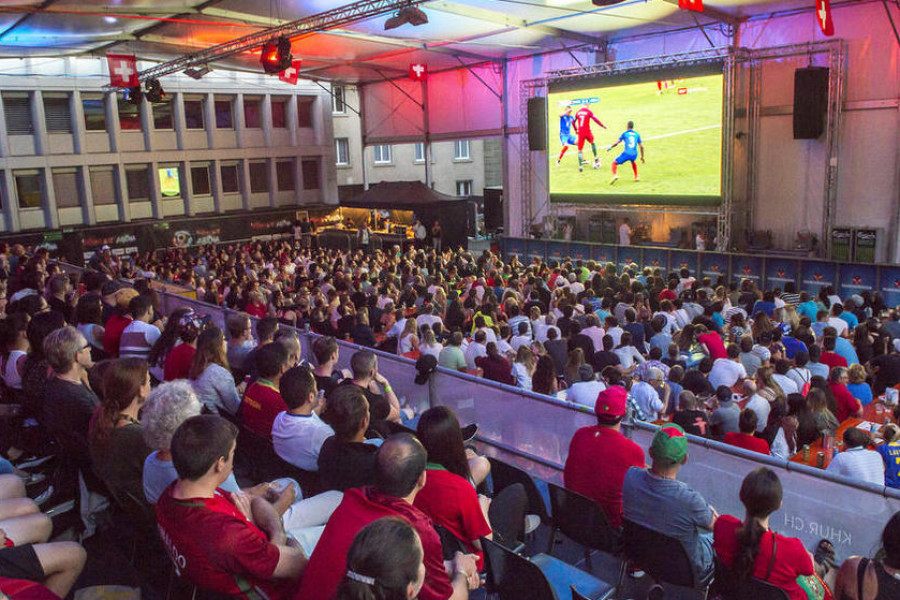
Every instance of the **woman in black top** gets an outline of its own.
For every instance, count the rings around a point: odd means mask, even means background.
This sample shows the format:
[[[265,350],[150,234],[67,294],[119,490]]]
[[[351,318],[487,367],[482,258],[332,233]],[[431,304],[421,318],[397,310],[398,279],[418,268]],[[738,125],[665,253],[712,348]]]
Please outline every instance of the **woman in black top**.
[[[894,600],[900,597],[900,512],[896,512],[887,523],[882,533],[883,558],[876,560],[860,557],[850,557],[841,566],[835,587],[835,600]]]

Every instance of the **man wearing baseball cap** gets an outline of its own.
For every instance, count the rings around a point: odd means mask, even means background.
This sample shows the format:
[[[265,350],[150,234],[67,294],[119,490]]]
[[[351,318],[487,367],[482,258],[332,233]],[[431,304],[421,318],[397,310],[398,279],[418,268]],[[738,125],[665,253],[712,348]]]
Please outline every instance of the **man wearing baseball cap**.
[[[620,423],[626,412],[627,392],[620,385],[613,385],[598,394],[595,405],[597,425],[581,428],[573,435],[565,465],[564,476],[565,487],[595,500],[603,509],[611,525],[617,528],[621,526],[622,512],[622,487],[625,474],[630,467],[645,468],[645,457],[643,449],[620,432]]]
[[[696,582],[706,582],[713,572],[714,564],[711,530],[718,515],[700,494],[677,479],[677,473],[687,459],[687,439],[682,428],[674,424],[666,424],[657,431],[653,438],[649,452],[653,463],[649,469],[631,468],[625,475],[623,489],[624,518],[635,523],[679,540],[692,562]]]

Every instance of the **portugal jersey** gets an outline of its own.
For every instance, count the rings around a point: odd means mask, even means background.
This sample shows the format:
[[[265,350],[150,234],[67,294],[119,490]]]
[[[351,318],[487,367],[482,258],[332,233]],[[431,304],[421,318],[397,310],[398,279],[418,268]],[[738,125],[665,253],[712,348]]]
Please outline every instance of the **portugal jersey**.
[[[590,125],[591,120],[596,118],[591,110],[585,107],[578,110],[575,115],[575,123],[576,131],[580,136],[591,132]]]
[[[636,155],[638,146],[641,142],[640,134],[633,130],[627,130],[621,134],[619,140],[624,142],[624,153]]]

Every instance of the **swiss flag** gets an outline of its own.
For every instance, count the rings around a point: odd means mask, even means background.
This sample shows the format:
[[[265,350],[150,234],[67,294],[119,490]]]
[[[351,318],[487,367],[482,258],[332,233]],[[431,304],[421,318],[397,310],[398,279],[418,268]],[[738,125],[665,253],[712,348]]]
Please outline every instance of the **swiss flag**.
[[[680,9],[690,10],[698,12],[704,12],[703,1],[701,0],[679,0],[678,5]]]
[[[421,64],[411,64],[409,70],[409,77],[414,80],[419,81],[424,80],[427,74],[427,65]]]
[[[834,35],[834,24],[832,18],[829,0],[816,0],[816,19],[819,26],[825,36],[830,36]]]
[[[301,60],[293,60],[290,67],[289,67],[280,73],[278,77],[280,81],[288,83],[292,85],[296,85],[298,81],[300,66],[301,68]]]
[[[114,87],[120,87],[125,88],[138,86],[140,85],[136,63],[136,57],[132,55],[128,55],[108,54],[107,57],[110,80],[110,85]]]

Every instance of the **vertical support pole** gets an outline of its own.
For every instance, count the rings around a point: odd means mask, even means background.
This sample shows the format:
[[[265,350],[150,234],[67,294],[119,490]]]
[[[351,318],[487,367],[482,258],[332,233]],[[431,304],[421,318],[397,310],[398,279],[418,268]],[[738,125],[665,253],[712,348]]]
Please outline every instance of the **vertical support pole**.
[[[429,103],[428,98],[429,94],[428,85],[428,77],[427,75],[421,80],[422,100],[423,122],[425,142],[425,184],[430,189],[434,186],[433,175],[433,171],[431,161],[431,147]]]

